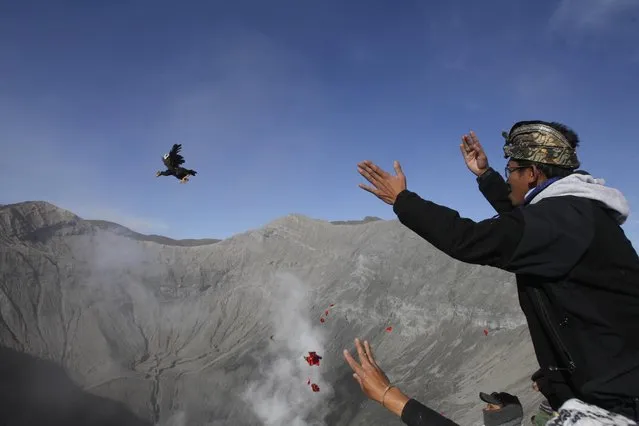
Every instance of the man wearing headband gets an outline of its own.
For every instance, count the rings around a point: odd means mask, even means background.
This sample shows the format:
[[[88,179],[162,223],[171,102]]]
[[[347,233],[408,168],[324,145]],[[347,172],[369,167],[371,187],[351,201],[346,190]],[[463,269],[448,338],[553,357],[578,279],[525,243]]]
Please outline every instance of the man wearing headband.
[[[558,123],[548,123],[531,121],[515,123],[510,132],[502,132],[505,142],[503,149],[505,158],[509,159],[504,171],[508,183],[489,166],[486,156],[475,134],[464,135],[460,148],[469,169],[477,176],[480,189],[498,213],[507,212],[524,203],[527,195],[529,199],[534,198],[533,191],[539,192],[552,183],[575,172],[580,165],[576,152],[579,141],[578,136],[573,131]],[[619,206],[627,216],[627,204],[624,199],[619,201]]]
[[[639,421],[639,257],[620,226],[629,216],[628,202],[618,190],[604,186],[604,182],[576,169],[580,166],[576,151],[579,141],[575,133],[562,124],[539,121],[518,122],[505,134],[506,180],[488,166],[488,162],[474,134],[464,136],[461,148],[469,168],[478,175],[480,189],[499,215],[477,222],[460,216],[457,211],[421,198],[406,187],[406,177],[397,161],[394,176],[369,161],[359,163],[358,170],[373,186],[359,185],[392,206],[401,223],[453,258],[467,263],[493,266],[516,274],[520,305],[527,321],[536,356],[548,384],[541,391],[555,410],[570,400],[582,401]]]

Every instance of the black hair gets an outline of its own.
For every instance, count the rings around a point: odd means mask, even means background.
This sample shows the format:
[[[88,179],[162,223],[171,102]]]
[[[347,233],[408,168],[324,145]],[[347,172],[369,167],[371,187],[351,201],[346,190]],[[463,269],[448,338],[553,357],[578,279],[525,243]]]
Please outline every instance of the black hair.
[[[552,127],[563,135],[574,150],[579,146],[580,141],[576,132],[564,124],[557,122],[550,122],[539,120],[533,120],[531,121],[520,121],[514,124],[511,128],[509,134],[518,127],[531,124],[543,124]],[[534,166],[540,170],[548,179],[556,177],[566,177],[574,172],[575,168],[567,168],[524,160],[516,160],[520,166]]]

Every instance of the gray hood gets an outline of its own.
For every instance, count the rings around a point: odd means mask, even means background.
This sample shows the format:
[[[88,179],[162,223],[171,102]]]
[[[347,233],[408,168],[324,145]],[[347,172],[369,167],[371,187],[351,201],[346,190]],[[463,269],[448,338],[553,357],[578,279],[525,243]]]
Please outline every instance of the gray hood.
[[[594,178],[590,175],[577,172],[554,182],[534,197],[530,203],[534,204],[546,198],[561,196],[574,196],[586,198],[599,201],[603,203],[616,214],[616,219],[619,224],[623,224],[629,216],[630,212],[629,204],[624,196],[619,190],[605,186],[605,180]]]

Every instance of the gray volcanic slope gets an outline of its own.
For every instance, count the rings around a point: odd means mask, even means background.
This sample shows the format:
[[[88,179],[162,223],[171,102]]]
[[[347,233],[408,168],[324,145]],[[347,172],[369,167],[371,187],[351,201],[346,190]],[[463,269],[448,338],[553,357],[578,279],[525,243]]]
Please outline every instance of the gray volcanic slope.
[[[371,425],[400,424],[398,419],[363,396],[341,354],[343,348],[353,349],[353,337],[368,338],[386,374],[407,393],[464,425],[481,424],[479,391],[505,390],[519,395],[528,414],[540,398],[531,391],[529,377],[537,367],[526,327],[517,300],[513,276],[497,269],[463,264],[444,255],[396,221],[369,220],[338,224],[292,215],[222,241],[180,243],[166,238],[143,238],[116,225],[84,220],[45,201],[0,206],[0,392],[6,424],[223,425]],[[312,350],[323,356],[320,366],[309,366],[302,357]],[[315,394],[307,384],[309,379],[321,388]]]

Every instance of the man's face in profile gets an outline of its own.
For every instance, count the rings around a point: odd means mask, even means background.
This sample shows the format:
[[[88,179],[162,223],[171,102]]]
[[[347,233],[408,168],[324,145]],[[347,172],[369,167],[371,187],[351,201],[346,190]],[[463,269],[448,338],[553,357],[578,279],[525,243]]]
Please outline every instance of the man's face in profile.
[[[507,176],[507,182],[510,188],[509,198],[514,207],[523,204],[525,197],[531,186],[531,183],[535,181],[535,174],[532,166],[522,166],[515,160],[510,160],[507,165],[505,172]]]

